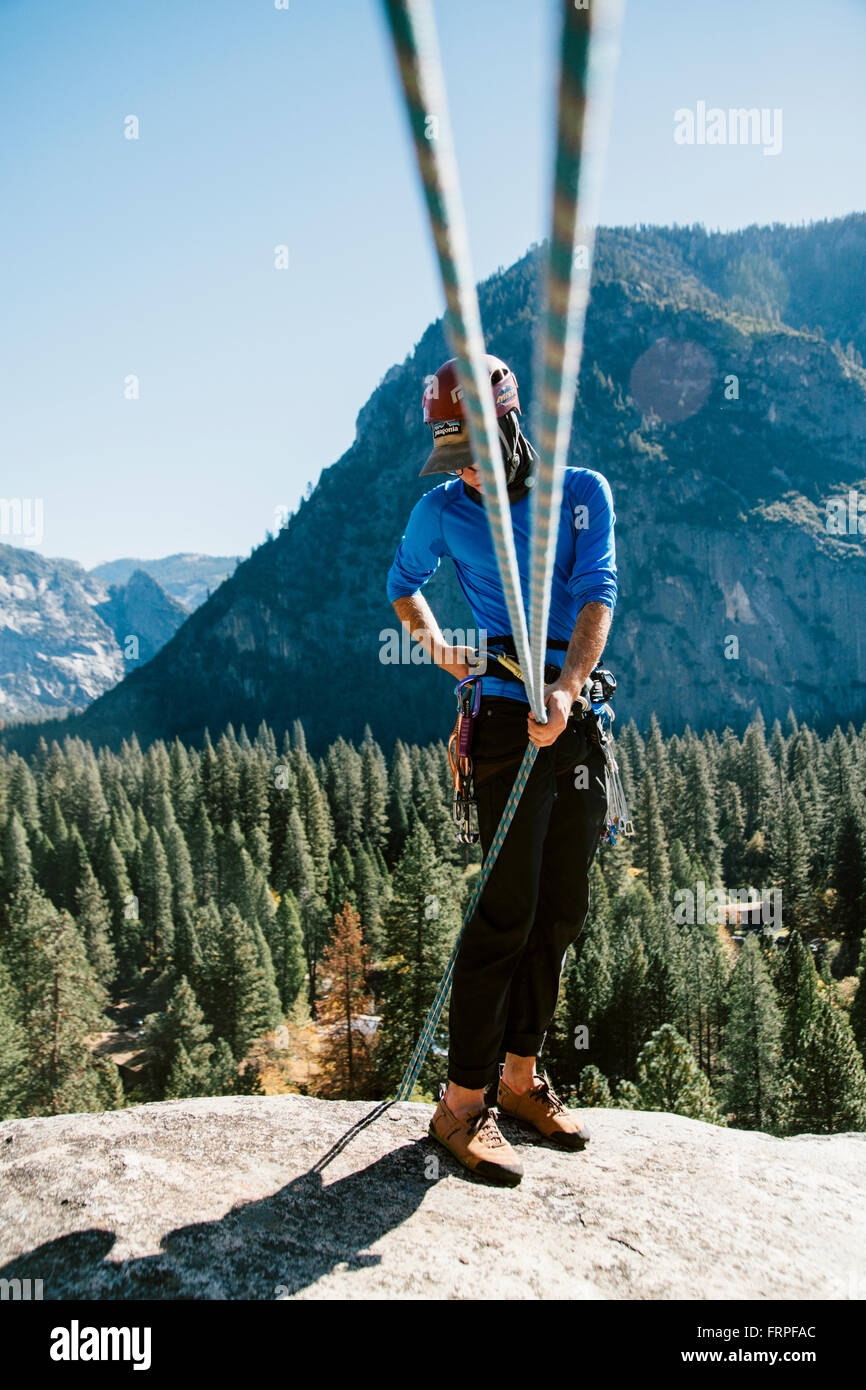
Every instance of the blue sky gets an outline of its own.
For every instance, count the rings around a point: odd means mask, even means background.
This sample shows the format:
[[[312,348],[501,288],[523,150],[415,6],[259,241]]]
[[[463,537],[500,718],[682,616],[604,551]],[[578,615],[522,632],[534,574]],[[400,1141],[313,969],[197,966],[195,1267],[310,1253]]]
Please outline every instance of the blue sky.
[[[356,414],[392,362],[402,360],[443,304],[382,17],[376,0],[291,0],[287,12],[267,0],[155,0],[140,6],[109,0],[0,0],[0,461],[0,495],[44,499],[43,554],[70,556],[89,566],[121,555],[154,557],[182,550],[245,554],[352,441]],[[799,222],[863,209],[866,7],[862,0],[773,0],[632,0],[626,19],[601,217],[603,224],[694,222],[725,228],[772,221]],[[510,263],[546,234],[556,6],[550,0],[437,0],[436,7],[477,278]],[[673,141],[674,111],[698,103],[783,109],[783,151],[767,158],[757,147],[681,147]],[[273,269],[277,244],[289,246],[289,270]],[[140,139],[124,139],[124,118],[138,116]],[[139,377],[140,399],[124,399],[124,380]]]

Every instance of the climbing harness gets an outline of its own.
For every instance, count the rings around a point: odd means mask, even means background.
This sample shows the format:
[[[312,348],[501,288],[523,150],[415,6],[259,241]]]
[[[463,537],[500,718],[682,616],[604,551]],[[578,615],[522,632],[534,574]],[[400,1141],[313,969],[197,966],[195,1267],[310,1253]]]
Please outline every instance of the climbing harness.
[[[536,362],[539,459],[533,461],[534,482],[530,507],[529,624],[523,602],[505,475],[469,251],[431,0],[382,0],[392,37],[446,300],[445,328],[456,360],[472,453],[485,483],[483,500],[513,636],[515,666],[536,721],[548,722],[543,699],[551,582],[590,279],[601,160],[615,66],[623,0],[594,0],[591,7],[563,0],[554,198],[544,288],[544,308]],[[538,747],[530,741],[479,875],[442,979],[397,1092],[398,1101],[409,1097],[436,1031],[445,1004],[463,931],[473,916],[537,756]],[[472,809],[471,735],[477,712],[475,689],[463,696],[458,686],[458,722],[450,755],[455,773],[455,817],[459,814],[462,835],[477,834]],[[609,730],[610,711],[605,697],[609,722],[598,732],[618,818],[627,817],[624,800],[616,802],[618,773]]]

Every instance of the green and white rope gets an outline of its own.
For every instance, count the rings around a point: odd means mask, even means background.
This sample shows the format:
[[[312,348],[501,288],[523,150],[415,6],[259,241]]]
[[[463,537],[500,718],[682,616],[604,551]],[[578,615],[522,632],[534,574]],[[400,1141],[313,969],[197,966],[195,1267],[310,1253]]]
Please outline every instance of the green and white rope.
[[[624,5],[623,0],[592,0],[588,8],[577,8],[572,0],[562,0],[563,11],[556,147],[551,225],[544,281],[544,308],[536,343],[533,439],[539,454],[530,506],[530,644],[534,657],[534,681],[542,687],[552,579],[575,396],[582,353],[603,164]]]
[[[592,0],[592,14],[573,0],[563,0],[562,49],[552,227],[545,280],[545,306],[536,361],[536,441],[540,455],[531,502],[530,555],[531,642],[522,598],[509,505],[482,334],[431,0],[383,0],[393,40],[446,299],[446,328],[457,362],[473,453],[486,480],[484,501],[518,657],[531,710],[540,723],[547,719],[543,703],[544,667],[551,585],[566,462],[589,290],[600,167],[624,0]],[[471,898],[441,981],[397,1093],[398,1101],[409,1097],[436,1031],[446,1002],[463,933],[474,914],[510,826],[539,749],[529,743]],[[585,124],[594,134],[582,163]],[[578,244],[587,247],[583,266],[574,253]]]
[[[500,821],[482,866],[438,989],[397,1092],[396,1100],[405,1100],[409,1098],[422,1065],[433,1040],[449,993],[454,967],[463,935],[474,914],[506,836],[538,752],[538,746],[529,742]]]
[[[542,686],[535,675],[536,665],[531,658],[526,618],[517,563],[506,482],[489,377],[484,358],[484,343],[461,196],[431,0],[383,0],[393,39],[415,149],[446,298],[445,326],[458,367],[473,454],[486,481],[483,497],[519,662],[526,675],[527,696],[535,718],[546,723]]]

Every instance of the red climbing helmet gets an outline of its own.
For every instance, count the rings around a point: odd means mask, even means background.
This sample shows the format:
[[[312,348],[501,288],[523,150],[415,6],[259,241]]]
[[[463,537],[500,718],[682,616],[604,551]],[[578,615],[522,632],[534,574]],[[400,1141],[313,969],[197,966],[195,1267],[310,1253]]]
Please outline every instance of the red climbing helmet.
[[[432,429],[434,447],[419,476],[442,472],[446,473],[473,466],[468,431],[463,403],[463,389],[457,371],[457,358],[445,362],[427,382],[422,398],[424,420]],[[501,417],[514,410],[520,413],[517,381],[508,364],[496,357],[486,353],[485,358],[490,375],[496,415]]]

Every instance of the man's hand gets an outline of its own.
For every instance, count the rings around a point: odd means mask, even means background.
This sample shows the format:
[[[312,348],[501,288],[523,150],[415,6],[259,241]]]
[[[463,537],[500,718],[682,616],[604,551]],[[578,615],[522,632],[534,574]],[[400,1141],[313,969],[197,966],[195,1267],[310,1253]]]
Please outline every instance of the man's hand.
[[[553,744],[565,728],[570,715],[574,696],[558,682],[545,687],[544,700],[548,715],[547,724],[541,724],[537,722],[531,711],[528,718],[528,734],[530,741],[539,747],[544,747]]]
[[[434,660],[438,666],[459,681],[471,675],[480,675],[485,668],[485,661],[473,648],[462,646],[450,646],[444,645],[437,652],[434,647]]]

